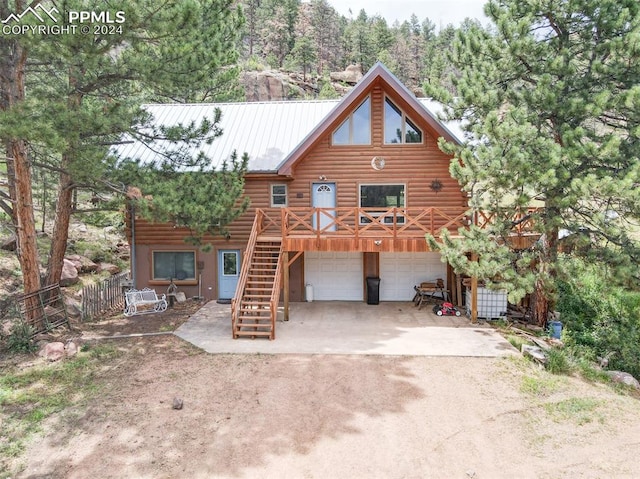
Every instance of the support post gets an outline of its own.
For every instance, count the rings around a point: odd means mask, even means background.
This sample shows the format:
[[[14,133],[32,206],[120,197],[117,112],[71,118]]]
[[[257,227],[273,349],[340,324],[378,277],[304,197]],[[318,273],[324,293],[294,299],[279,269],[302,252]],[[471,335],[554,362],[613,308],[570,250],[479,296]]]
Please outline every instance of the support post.
[[[477,323],[478,317],[478,309],[477,305],[478,299],[478,279],[476,274],[471,277],[471,323]],[[472,253],[471,260],[477,262],[478,260],[478,256],[476,253]]]
[[[289,255],[289,251],[283,251],[283,266],[284,300],[284,321],[289,321],[289,300],[290,292]]]

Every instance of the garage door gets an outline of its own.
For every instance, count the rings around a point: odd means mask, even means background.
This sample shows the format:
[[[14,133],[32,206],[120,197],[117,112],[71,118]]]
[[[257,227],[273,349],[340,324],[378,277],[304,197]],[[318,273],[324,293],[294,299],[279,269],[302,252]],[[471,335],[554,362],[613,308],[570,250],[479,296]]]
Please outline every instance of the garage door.
[[[331,252],[307,252],[304,257],[305,273],[305,282],[312,285],[313,289],[314,300],[338,300],[363,301],[363,270],[361,253]]]
[[[427,252],[423,253],[380,253],[380,275],[381,279],[380,290],[380,301],[409,301],[413,298],[414,292],[413,287],[423,281],[434,281],[438,278],[446,279],[446,265],[440,261],[440,253]]]

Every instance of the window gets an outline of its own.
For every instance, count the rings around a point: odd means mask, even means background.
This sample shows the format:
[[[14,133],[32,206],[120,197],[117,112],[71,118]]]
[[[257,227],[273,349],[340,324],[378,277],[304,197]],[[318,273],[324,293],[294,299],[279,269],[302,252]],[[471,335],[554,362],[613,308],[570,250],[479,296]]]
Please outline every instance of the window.
[[[196,274],[195,251],[153,251],[153,272],[152,279],[155,280],[196,280]]]
[[[386,97],[384,111],[384,144],[391,144],[414,143],[422,143],[422,133],[412,121],[395,105]]]
[[[238,256],[239,256],[237,252],[223,252],[223,276],[238,276]]]
[[[380,213],[374,211],[366,211],[370,215],[376,217],[383,212],[394,207],[401,208],[405,208],[405,185],[392,184],[364,185],[360,185],[360,208],[381,208]],[[362,215],[359,223],[364,224],[372,222],[371,218]],[[385,216],[383,223],[393,223],[393,216]],[[404,223],[404,216],[397,216],[396,223]]]
[[[368,96],[360,105],[334,132],[332,136],[332,145],[367,145],[371,143],[371,102]]]
[[[271,184],[271,207],[283,207],[287,206],[287,184]]]

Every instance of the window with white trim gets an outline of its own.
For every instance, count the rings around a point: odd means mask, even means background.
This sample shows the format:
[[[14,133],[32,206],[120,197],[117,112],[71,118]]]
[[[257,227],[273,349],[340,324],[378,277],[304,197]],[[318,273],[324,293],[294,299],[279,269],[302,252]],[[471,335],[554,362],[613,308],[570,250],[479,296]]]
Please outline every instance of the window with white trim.
[[[271,207],[286,207],[288,203],[287,194],[288,189],[286,184],[270,184],[271,190]]]
[[[422,133],[412,120],[405,115],[403,111],[394,104],[389,98],[385,98],[384,113],[384,144],[418,144],[422,143]]]
[[[332,134],[332,145],[369,145],[371,142],[371,100],[368,96]]]
[[[152,280],[164,280],[168,281],[172,279],[180,281],[186,280],[187,281],[196,279],[196,255],[195,251],[153,251],[152,256]]]

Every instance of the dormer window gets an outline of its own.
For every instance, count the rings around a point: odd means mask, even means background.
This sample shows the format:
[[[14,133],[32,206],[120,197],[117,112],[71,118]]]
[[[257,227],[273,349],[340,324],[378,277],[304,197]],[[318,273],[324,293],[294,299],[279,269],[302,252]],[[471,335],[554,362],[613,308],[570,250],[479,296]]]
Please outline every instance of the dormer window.
[[[411,144],[422,143],[422,131],[388,98],[386,98],[384,108],[384,144]]]
[[[335,131],[332,136],[332,145],[369,145],[371,142],[371,102],[368,96]]]

